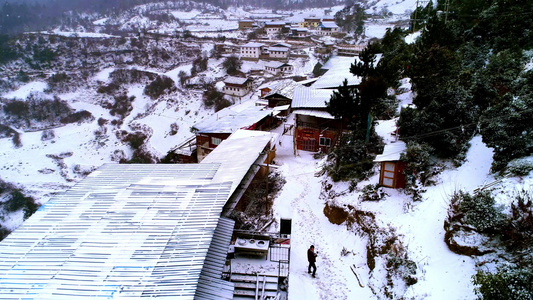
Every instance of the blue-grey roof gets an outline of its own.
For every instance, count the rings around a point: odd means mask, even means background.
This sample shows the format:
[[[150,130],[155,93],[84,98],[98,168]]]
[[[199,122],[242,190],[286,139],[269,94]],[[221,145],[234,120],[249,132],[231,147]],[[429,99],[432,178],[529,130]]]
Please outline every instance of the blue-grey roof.
[[[213,183],[213,179],[219,168],[220,164],[141,164],[105,164],[67,191],[52,198],[21,226],[0,243],[0,298],[49,299],[119,298],[166,297],[177,299],[232,299],[232,283],[217,282],[219,276],[209,275],[209,271],[219,270],[219,265],[210,265],[206,260],[212,248],[229,246],[216,243],[229,241],[228,232],[228,222],[219,220],[222,210],[229,197],[231,183]],[[210,297],[204,293],[218,283],[220,292],[218,297]],[[221,224],[225,225],[215,234]]]

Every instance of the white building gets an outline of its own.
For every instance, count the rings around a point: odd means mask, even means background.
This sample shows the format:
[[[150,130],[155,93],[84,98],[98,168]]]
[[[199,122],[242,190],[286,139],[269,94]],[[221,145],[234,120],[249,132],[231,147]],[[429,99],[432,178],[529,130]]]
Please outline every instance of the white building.
[[[274,59],[287,59],[289,56],[290,48],[284,47],[270,47],[268,48],[269,58]]]
[[[275,75],[292,73],[294,69],[292,65],[286,63],[274,61],[270,61],[265,64],[265,71]]]
[[[276,22],[269,22],[265,23],[264,30],[267,35],[274,35],[282,32],[283,28],[286,26],[285,22],[278,21]]]
[[[261,43],[251,42],[246,44],[245,44],[240,47],[240,56],[242,60],[242,58],[259,59],[260,55],[264,52],[265,46],[265,45]]]
[[[339,28],[335,23],[336,22],[323,22],[317,27],[318,29],[318,34],[328,36],[340,31]]]
[[[244,96],[250,92],[252,88],[252,80],[248,78],[245,78],[229,76],[224,81],[225,86],[223,88],[223,93],[227,94],[228,95],[240,97]]]

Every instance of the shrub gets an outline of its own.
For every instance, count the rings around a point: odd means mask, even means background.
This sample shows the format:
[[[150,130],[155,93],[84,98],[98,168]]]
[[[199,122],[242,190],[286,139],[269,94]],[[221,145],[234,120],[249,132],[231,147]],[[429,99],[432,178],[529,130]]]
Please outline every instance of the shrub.
[[[518,159],[511,161],[508,165],[507,170],[513,174],[517,175],[518,176],[525,176],[529,174],[532,169],[533,171],[533,161],[527,158],[525,159]]]
[[[87,120],[91,121],[95,119],[94,118],[92,114],[89,111],[83,110],[82,111],[76,112],[68,116],[61,119],[61,123],[66,124],[73,123],[77,122],[80,123]]]
[[[504,216],[500,207],[496,207],[495,200],[488,191],[482,191],[473,195],[460,191],[454,194],[451,200],[452,206],[457,204],[456,208],[461,215],[462,213],[462,221],[465,223],[473,226],[482,232],[495,230],[503,225]]]
[[[41,135],[41,141],[45,141],[50,140],[54,138],[55,138],[55,134],[54,130],[44,130]]]
[[[479,271],[473,277],[474,284],[477,285],[475,291],[479,298],[477,299],[511,299],[524,300],[532,299],[533,295],[533,271],[525,268],[510,269],[512,268],[501,268],[495,273],[491,273]]]
[[[11,100],[6,103],[3,108],[5,113],[11,115],[17,116],[19,117],[27,115],[29,112],[29,105],[25,101],[15,100]]]
[[[139,149],[144,143],[147,138],[147,137],[144,133],[140,132],[129,133],[125,138],[124,141],[129,143],[130,147],[135,150]]]
[[[20,136],[21,135],[17,132],[15,132],[13,136],[13,137],[12,141],[14,146],[17,148],[18,148],[22,147],[22,142]]]
[[[158,76],[155,80],[145,87],[144,92],[144,94],[148,96],[152,99],[156,99],[160,97],[165,91],[169,92],[175,90],[176,88],[173,80],[170,78],[166,76]]]
[[[215,112],[217,112],[223,109],[232,105],[232,103],[228,100],[224,98],[220,98],[222,99],[218,99],[218,100],[215,104],[215,108],[214,106]]]

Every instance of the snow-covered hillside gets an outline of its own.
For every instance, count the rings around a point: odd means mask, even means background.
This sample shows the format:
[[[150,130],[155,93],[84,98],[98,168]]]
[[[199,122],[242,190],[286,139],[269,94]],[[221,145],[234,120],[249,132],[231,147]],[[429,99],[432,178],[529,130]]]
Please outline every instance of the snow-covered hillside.
[[[237,29],[239,19],[254,17],[266,19],[281,17],[288,21],[301,21],[304,17],[328,14],[333,15],[344,7],[310,9],[299,11],[245,10],[233,7],[224,10],[208,6],[183,9],[172,2],[141,5],[117,16],[91,15],[89,23],[74,28],[63,25],[48,32],[27,34],[26,39],[19,42],[20,48],[29,49],[27,57],[39,51],[58,51],[57,59],[30,66],[24,59],[2,66],[3,81],[0,87],[1,101],[63,100],[76,112],[87,111],[93,118],[66,124],[56,122],[45,129],[40,122],[18,120],[9,125],[21,140],[15,144],[11,133],[0,136],[0,179],[16,186],[42,204],[55,194],[63,192],[104,163],[129,161],[137,150],[128,137],[146,136],[141,150],[147,155],[160,160],[174,147],[192,136],[190,127],[215,113],[203,103],[203,94],[210,83],[220,88],[226,73],[222,65],[228,54],[218,57],[212,54],[216,44],[245,42],[247,35]],[[288,299],[476,299],[471,278],[482,262],[472,257],[458,255],[449,250],[444,240],[445,231],[443,225],[448,213],[450,196],[459,189],[469,192],[497,179],[490,172],[493,151],[484,145],[479,136],[474,136],[464,164],[460,168],[447,167],[435,178],[436,184],[422,192],[422,201],[414,202],[412,196],[398,190],[385,189],[386,196],[380,201],[362,201],[363,187],[380,181],[377,166],[374,175],[353,188],[346,182],[334,183],[321,171],[325,159],[303,151],[294,153],[292,136],[282,135],[275,160],[280,172],[287,182],[275,200],[273,208],[275,217],[292,218],[291,263]],[[388,28],[409,17],[416,5],[417,0],[374,0],[367,3],[366,12],[373,15],[367,20],[362,43],[382,36]],[[309,57],[290,58],[296,76],[307,77],[322,57],[314,54],[315,40],[298,44],[299,50]],[[518,178],[504,178],[494,188],[500,202],[506,206],[513,191],[530,188],[533,178],[532,174]],[[338,206],[355,216],[357,210],[365,214],[360,219],[379,233],[371,236],[361,230],[361,225],[355,221],[332,224],[323,211]],[[232,99],[236,107],[254,106],[259,97],[258,86],[278,80],[274,75],[254,76],[254,91],[241,99]],[[370,241],[387,245],[402,263],[391,267],[389,258],[384,254],[369,258],[367,245]],[[146,87],[158,77],[171,79],[174,85],[154,98],[146,94]],[[311,278],[307,273],[306,250],[312,243],[318,251],[318,278]],[[377,130],[387,144],[394,142],[395,119],[379,121]],[[0,217],[0,225],[10,232],[23,222],[23,211]],[[409,104],[413,97],[408,79],[404,79],[398,99],[401,105]],[[182,76],[191,76],[195,60],[204,57],[207,61],[207,68],[182,83]],[[265,61],[243,61],[241,71],[246,73],[263,68]],[[117,113],[120,100],[127,104],[129,111]],[[59,74],[68,78],[58,83],[50,78]],[[22,69],[27,80],[19,80]],[[275,130],[282,134],[283,125]],[[410,36],[410,42],[420,34]]]

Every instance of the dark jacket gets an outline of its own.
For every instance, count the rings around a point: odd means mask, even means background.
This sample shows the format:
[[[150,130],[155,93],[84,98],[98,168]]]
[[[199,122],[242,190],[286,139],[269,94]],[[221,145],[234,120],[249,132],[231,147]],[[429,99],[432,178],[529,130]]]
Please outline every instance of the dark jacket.
[[[317,254],[312,250],[311,249],[310,247],[307,252],[308,261],[311,263],[312,263],[316,262],[316,258]]]

